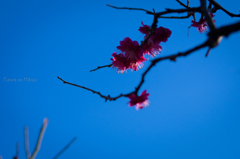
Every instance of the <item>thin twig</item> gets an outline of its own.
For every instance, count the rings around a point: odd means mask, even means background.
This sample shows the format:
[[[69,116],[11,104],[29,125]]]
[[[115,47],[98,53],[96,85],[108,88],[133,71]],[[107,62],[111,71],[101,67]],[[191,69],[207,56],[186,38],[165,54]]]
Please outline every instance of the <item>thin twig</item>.
[[[113,6],[109,4],[107,4],[107,6],[117,9],[122,9],[135,10],[139,10],[147,12],[152,12],[150,11],[145,9],[139,8],[135,8],[123,7],[119,7]]]
[[[193,26],[189,26],[188,29],[188,33],[187,37],[189,37],[190,32],[190,28]]]
[[[185,19],[190,17],[192,15],[186,15],[188,16],[177,17],[173,16],[169,17],[161,16],[157,18],[160,18],[173,19]]]
[[[186,56],[195,51],[207,46],[207,42],[204,43],[195,47],[194,48],[182,53],[174,54],[172,55],[159,58],[156,59],[151,61],[151,64],[147,69],[142,75],[141,81],[138,86],[137,86],[135,90],[136,92],[137,93],[144,82],[144,79],[146,75],[150,70],[153,66],[155,66],[158,62],[169,59],[169,60],[176,61],[176,58],[182,56]]]
[[[29,149],[29,134],[28,127],[25,127],[24,130],[24,135],[25,141],[24,139],[25,143],[25,150],[27,158],[28,159],[32,156],[31,155]]]
[[[150,12],[147,12],[147,14],[149,14],[159,16],[166,14],[173,13],[178,13],[193,12],[201,12],[201,11],[200,7],[195,8],[197,7],[191,7],[193,8],[181,9],[170,9],[166,8],[166,11],[154,13]]]
[[[95,69],[89,71],[91,72],[95,71],[99,69],[107,67],[110,67],[114,64],[108,64],[110,65],[99,66]]]
[[[187,6],[179,0],[176,0],[178,3],[186,8],[190,8]]]
[[[230,12],[224,8],[218,3],[214,0],[207,0],[213,4],[216,10],[220,9],[230,16],[233,17],[240,17],[240,14],[234,14]]]
[[[78,137],[74,137],[61,151],[57,153],[58,154],[54,156],[53,159],[57,159],[60,155],[70,147],[77,138]]]
[[[205,56],[205,57],[209,57],[208,56],[210,52],[211,48],[210,46]]]
[[[92,91],[90,92],[95,93],[99,95],[100,97],[105,99],[105,103],[107,100],[112,101],[113,101],[121,97],[127,97],[131,94],[134,92],[132,92],[128,94],[120,94],[119,96],[115,97],[111,97],[110,95],[106,96],[102,94],[99,92],[93,90],[86,87],[71,83],[64,80],[58,76],[57,78],[61,80],[64,84],[68,84],[74,86],[85,89],[85,90]]]
[[[189,0],[187,0],[187,7],[189,7]]]
[[[19,156],[19,143],[17,143],[16,146],[16,156]]]
[[[42,127],[40,132],[36,146],[34,151],[33,154],[30,159],[35,159],[35,158],[39,151],[41,146],[42,141],[46,128],[48,124],[48,119],[46,118],[44,118]]]

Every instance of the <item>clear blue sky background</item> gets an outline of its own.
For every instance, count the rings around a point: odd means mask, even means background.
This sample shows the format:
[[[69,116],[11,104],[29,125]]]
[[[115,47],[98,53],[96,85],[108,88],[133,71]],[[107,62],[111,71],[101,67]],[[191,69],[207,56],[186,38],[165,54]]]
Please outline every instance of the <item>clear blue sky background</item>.
[[[206,48],[196,52],[188,57],[179,58],[177,62],[165,61],[160,63],[150,71],[146,77],[146,81],[140,91],[147,90],[150,94],[150,106],[138,111],[127,106],[128,98],[121,98],[114,102],[106,102],[97,95],[79,88],[64,84],[56,78],[59,76],[65,80],[91,88],[107,95],[117,96],[121,93],[128,93],[134,89],[140,81],[141,75],[150,63],[145,61],[145,67],[136,72],[118,73],[114,70],[107,68],[90,73],[89,70],[110,63],[111,54],[115,51],[120,41],[127,37],[140,42],[143,37],[138,29],[142,21],[148,25],[152,23],[153,17],[141,11],[118,10],[105,6],[109,4],[122,7],[137,7],[151,10],[162,11],[166,8],[183,8],[176,1],[138,0],[85,1],[69,0],[36,1],[24,0],[6,0],[0,2],[0,145],[0,154],[4,159],[8,159],[15,155],[17,141],[20,145],[20,159],[25,158],[23,131],[25,126],[29,126],[30,149],[33,151],[44,116],[50,119],[37,159],[52,159],[75,135],[78,140],[58,159],[65,158],[93,159],[98,158],[130,159],[135,158],[144,159],[148,158],[157,159],[161,158],[168,159],[210,159],[214,158],[223,159],[229,158],[234,159],[240,159],[240,130],[239,126],[240,116],[240,75],[239,32],[224,39],[220,45],[212,50],[208,58],[205,58]],[[191,23],[192,18],[181,20],[160,19],[158,25],[172,29],[172,34],[167,43],[162,43],[163,50],[160,56],[165,56],[192,48],[206,40],[206,33],[200,34],[195,28],[191,28],[189,37],[187,37],[188,27]],[[231,18],[219,10],[215,17],[217,27],[236,22],[240,18]],[[233,0],[228,1],[218,0],[224,7],[234,13],[239,13],[239,1]],[[24,81],[10,82],[4,81],[4,79],[19,79],[30,78],[36,82]],[[199,6],[199,1],[190,0],[190,6]]]

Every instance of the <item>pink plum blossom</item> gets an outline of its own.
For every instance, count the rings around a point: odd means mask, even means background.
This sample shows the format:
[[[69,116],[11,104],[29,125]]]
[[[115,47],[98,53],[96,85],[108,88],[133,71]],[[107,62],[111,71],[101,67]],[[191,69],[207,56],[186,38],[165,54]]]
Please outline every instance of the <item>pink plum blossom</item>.
[[[166,42],[171,35],[172,31],[171,33],[171,30],[168,29],[163,27],[160,27],[156,29],[154,35],[151,36],[149,40],[150,41],[152,41],[154,43],[162,42]]]
[[[192,22],[191,26],[195,27],[200,31],[198,32],[202,33],[207,30],[208,27],[206,19],[204,19],[206,18],[202,19],[198,22],[192,20]],[[213,13],[210,13],[210,16],[213,17],[214,17]],[[215,20],[214,21],[215,23]]]
[[[162,49],[160,42],[166,42],[171,35],[172,31],[168,29],[163,27],[160,27],[156,29],[154,34],[149,38],[147,43],[143,46],[143,54],[151,55],[153,57],[159,54]],[[142,22],[141,23],[143,26],[138,29],[141,33],[145,34],[144,39],[145,39],[150,32],[149,33],[150,26],[146,25]]]
[[[142,68],[144,60],[145,62],[146,60],[142,55],[140,59],[139,58],[137,62],[133,62],[129,64],[129,68],[136,71],[140,68]]]
[[[132,107],[130,106],[135,106],[136,110],[141,109],[147,106],[148,106],[149,103],[148,98],[149,94],[150,95],[146,90],[142,92],[140,96],[136,96],[134,93],[129,96],[128,98],[130,99],[129,106]]]
[[[143,47],[143,54],[152,55],[150,56],[154,57],[159,54],[160,54],[160,52],[162,49],[163,48],[159,45],[161,44],[155,43],[156,44],[152,43],[146,43]]]
[[[143,34],[148,35],[149,33],[150,26],[142,24],[144,23],[142,22],[140,23],[144,26],[142,28],[141,26],[138,30]]]
[[[115,68],[117,71],[122,73],[128,69],[131,69],[136,71],[143,66],[143,62],[147,60],[142,56],[136,61],[132,61],[126,58],[126,56],[122,53],[118,54],[117,55],[115,51],[112,55],[113,58],[111,58],[112,62],[112,68]]]
[[[128,70],[128,66],[126,56],[125,58],[124,54],[121,53],[117,55],[115,51],[112,55],[113,58],[111,58],[112,62],[113,60],[112,65],[113,63],[112,68],[114,68],[119,72],[123,73],[127,68]]]
[[[133,41],[128,37],[124,38],[123,41],[120,41],[120,46],[117,46],[117,50],[118,49],[125,53],[125,57],[129,60],[136,62],[137,60],[141,59],[141,57],[143,54],[138,42],[137,41]]]

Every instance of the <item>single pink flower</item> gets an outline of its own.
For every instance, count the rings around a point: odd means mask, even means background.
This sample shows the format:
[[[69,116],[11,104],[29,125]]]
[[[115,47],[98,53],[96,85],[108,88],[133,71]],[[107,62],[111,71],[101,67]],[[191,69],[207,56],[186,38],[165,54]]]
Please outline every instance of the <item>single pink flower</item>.
[[[136,96],[134,93],[129,96],[128,98],[130,99],[129,106],[132,107],[130,106],[135,106],[136,109],[139,110],[137,109],[142,109],[144,107],[148,106],[149,103],[148,98],[148,97],[150,94],[146,92],[146,90],[142,92],[140,96]]]
[[[149,42],[155,43],[166,42],[171,35],[172,31],[168,29],[163,27],[160,27],[156,29],[154,35],[153,35],[149,38]]]
[[[161,45],[160,47],[160,42],[166,42],[171,35],[172,31],[168,29],[163,27],[160,27],[156,29],[154,34],[149,38],[147,43],[143,46],[143,54],[152,55],[150,56],[154,57],[159,54],[162,49]],[[141,22],[142,24],[143,26],[138,29],[141,33],[145,34],[144,39],[145,39],[150,32],[149,33],[150,26],[146,25],[143,24],[143,22]]]
[[[196,27],[200,32],[201,33],[202,33],[207,30],[208,26],[205,18],[203,19],[202,19],[198,22],[192,20],[192,22],[191,26]],[[216,16],[212,14],[214,13],[210,13],[210,16],[212,17]],[[215,21],[213,18],[214,22],[215,22]]]
[[[141,26],[138,30],[143,34],[148,35],[149,33],[150,26],[142,24],[144,23],[142,22],[140,23],[144,26],[142,28]]]
[[[117,46],[117,50],[118,49],[125,53],[125,57],[129,60],[136,62],[139,59],[141,59],[141,57],[143,54],[138,42],[137,41],[133,41],[128,37],[127,37],[122,40],[124,41],[120,41],[120,46]]]
[[[144,60],[145,62],[146,60],[143,56],[139,59],[138,60],[137,62],[130,62],[129,64],[129,68],[136,71],[140,68],[142,68]]]
[[[128,70],[128,62],[125,56],[121,53],[117,55],[115,51],[112,55],[113,58],[111,58],[112,62],[113,60],[112,65],[113,63],[112,68],[114,68],[119,72],[123,73],[127,68]]]
[[[155,56],[160,54],[161,49],[162,51],[162,47],[159,45],[161,44],[155,43],[156,44],[152,43],[146,43],[143,47],[143,54],[151,55],[152,57],[156,57]]]

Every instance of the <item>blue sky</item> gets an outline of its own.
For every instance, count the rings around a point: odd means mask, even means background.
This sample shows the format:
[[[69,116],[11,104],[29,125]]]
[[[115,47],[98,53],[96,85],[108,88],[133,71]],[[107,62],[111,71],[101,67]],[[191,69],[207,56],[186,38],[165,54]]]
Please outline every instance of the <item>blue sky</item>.
[[[146,75],[146,81],[140,90],[141,93],[145,88],[149,92],[150,107],[137,111],[133,108],[128,107],[128,98],[121,98],[113,102],[106,102],[97,95],[79,88],[64,84],[56,78],[59,76],[65,80],[94,89],[106,95],[116,96],[122,93],[128,93],[134,89],[140,81],[141,75],[149,65],[149,61],[145,62],[145,67],[136,72],[118,73],[112,69],[106,68],[90,73],[89,70],[110,63],[111,54],[116,51],[120,41],[127,37],[140,42],[143,37],[138,30],[142,21],[150,26],[154,17],[141,11],[118,10],[105,6],[109,4],[121,7],[137,7],[151,10],[162,11],[166,8],[182,8],[175,0],[163,1],[150,0],[94,1],[87,2],[72,0],[32,1],[28,0],[18,1],[0,1],[0,53],[0,118],[0,155],[5,159],[14,157],[16,149],[16,142],[20,143],[20,159],[25,158],[23,131],[25,126],[29,127],[30,150],[33,151],[43,119],[46,117],[50,120],[37,158],[52,158],[76,135],[77,140],[60,158],[82,158],[86,159],[99,158],[131,159],[160,158],[169,159],[182,158],[186,159],[235,158],[240,158],[239,148],[240,134],[239,122],[240,118],[240,98],[239,32],[224,39],[218,47],[211,50],[209,57],[205,59],[206,48],[195,52],[188,57],[178,58],[177,62],[165,61],[158,64]],[[162,44],[163,49],[159,57],[172,54],[192,48],[206,40],[206,33],[202,34],[192,27],[187,38],[188,28],[191,23],[191,18],[182,20],[160,19],[158,25],[168,28],[173,32],[167,43]],[[239,21],[238,18],[231,18],[219,10],[215,17],[217,27]],[[239,13],[239,2],[218,0],[220,4],[233,13]],[[198,6],[199,2],[190,0],[190,6]],[[23,81],[8,81],[4,79],[22,79]],[[31,79],[24,82],[24,78]],[[197,15],[197,19],[201,16]]]

